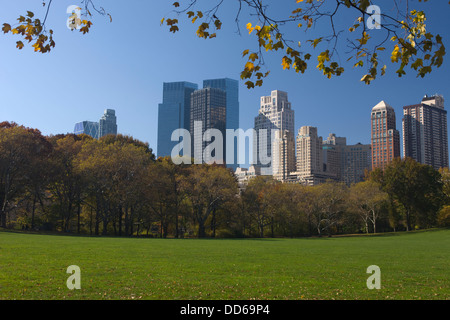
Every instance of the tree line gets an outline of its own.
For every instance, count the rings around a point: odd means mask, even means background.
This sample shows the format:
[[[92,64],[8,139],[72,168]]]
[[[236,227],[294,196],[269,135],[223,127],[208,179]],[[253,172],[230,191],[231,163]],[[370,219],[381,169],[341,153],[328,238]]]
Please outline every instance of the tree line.
[[[39,130],[4,121],[0,126],[0,227],[23,230],[97,235],[167,237],[292,237],[410,230],[450,225],[450,174],[448,169],[437,170],[408,158],[394,160],[384,170],[376,169],[369,173],[365,181],[349,186],[339,182],[329,182],[315,186],[306,186],[299,184],[284,184],[264,175],[251,179],[245,189],[240,189],[233,172],[222,165],[175,165],[169,157],[157,159],[148,144],[129,136],[111,135],[96,140],[87,135],[64,134],[44,136]]]

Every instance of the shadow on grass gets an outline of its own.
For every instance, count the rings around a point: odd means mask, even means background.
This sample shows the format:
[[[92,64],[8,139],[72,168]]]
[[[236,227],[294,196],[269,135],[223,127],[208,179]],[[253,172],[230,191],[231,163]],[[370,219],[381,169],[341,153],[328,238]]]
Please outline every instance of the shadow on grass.
[[[150,237],[145,235],[137,236],[125,236],[103,235],[94,235],[46,231],[38,231],[20,230],[8,229],[0,227],[0,233],[9,233],[29,235],[62,236],[70,237],[115,239],[138,239],[161,240],[172,240],[176,241],[191,240],[216,241],[228,240],[233,241],[262,241],[266,242],[271,241],[278,241],[288,239],[315,240],[332,240],[342,238],[361,238],[384,237],[392,237],[406,235],[411,235],[421,233],[437,232],[438,231],[450,230],[450,228],[434,228],[418,230],[406,231],[375,233],[376,234],[370,233],[333,235],[331,236],[326,235],[320,236],[315,235],[313,236],[287,237],[269,237],[265,238],[241,237],[229,238],[225,237],[219,238],[220,237],[190,238],[170,238]]]

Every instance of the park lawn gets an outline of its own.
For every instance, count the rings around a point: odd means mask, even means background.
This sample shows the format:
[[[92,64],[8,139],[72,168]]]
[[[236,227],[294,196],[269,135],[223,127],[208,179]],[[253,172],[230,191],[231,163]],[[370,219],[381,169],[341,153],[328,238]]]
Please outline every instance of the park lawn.
[[[322,238],[293,239],[160,239],[93,237],[58,235],[46,235],[0,232],[0,299],[162,299],[166,300],[229,299],[285,300],[310,299],[378,299],[449,299],[450,230],[432,230],[434,231],[388,234],[384,235]],[[69,290],[65,284],[69,276],[66,272],[69,265],[78,265],[81,270],[81,290]],[[381,290],[369,290],[365,282],[369,276],[366,271],[370,265],[378,265],[381,271]]]

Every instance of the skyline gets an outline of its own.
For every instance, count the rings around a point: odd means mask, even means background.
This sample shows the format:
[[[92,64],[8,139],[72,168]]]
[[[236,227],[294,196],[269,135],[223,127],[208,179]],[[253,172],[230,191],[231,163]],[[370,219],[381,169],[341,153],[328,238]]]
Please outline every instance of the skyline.
[[[45,135],[73,132],[74,123],[97,118],[98,113],[107,108],[115,109],[118,117],[119,132],[147,142],[157,155],[157,109],[162,100],[162,82],[187,81],[201,84],[203,79],[226,78],[238,79],[246,60],[240,56],[243,50],[253,45],[248,43],[249,37],[244,31],[240,36],[235,33],[236,26],[232,23],[224,24],[216,39],[206,40],[196,38],[192,28],[187,22],[179,33],[174,35],[160,25],[160,18],[171,10],[171,3],[155,4],[136,2],[124,7],[116,3],[107,3],[105,7],[113,17],[112,24],[98,15],[94,19],[94,24],[89,34],[85,35],[70,32],[66,27],[66,7],[76,1],[63,1],[54,4],[48,21],[55,30],[56,48],[46,55],[34,53],[28,46],[19,51],[15,46],[16,37],[7,36],[0,37],[3,58],[0,62],[0,119],[39,129]],[[272,74],[264,81],[264,86],[249,90],[239,79],[240,127],[245,130],[253,127],[253,121],[259,110],[259,99],[274,90],[286,91],[295,113],[295,132],[304,125],[317,127],[320,136],[325,137],[334,132],[339,137],[346,137],[349,144],[370,144],[370,110],[383,99],[394,108],[397,116],[396,122],[397,128],[401,128],[402,110],[404,106],[420,103],[424,95],[442,94],[445,98],[450,95],[448,83],[450,71],[447,56],[443,66],[423,79],[417,77],[408,70],[408,74],[402,78],[390,73],[376,80],[369,86],[359,82],[364,70],[351,68],[351,63],[345,65],[347,71],[341,76],[328,80],[311,65],[305,74],[299,75],[292,71],[282,70],[278,57],[268,57],[265,61]],[[450,22],[446,18],[449,4],[443,3],[423,6],[429,9],[430,31],[436,30],[443,35],[445,45],[449,47]],[[37,14],[42,13],[42,7],[25,4],[6,4],[5,10],[0,13],[0,21],[13,21],[27,9],[34,9]],[[147,38],[139,32],[134,33],[129,30],[129,21],[142,21],[144,18],[152,34]],[[222,15],[233,15],[235,8],[231,6]],[[21,86],[24,76],[27,80],[25,88]],[[388,64],[388,71],[394,72],[393,65]],[[339,121],[350,115],[351,121]],[[40,75],[37,82],[32,75]]]

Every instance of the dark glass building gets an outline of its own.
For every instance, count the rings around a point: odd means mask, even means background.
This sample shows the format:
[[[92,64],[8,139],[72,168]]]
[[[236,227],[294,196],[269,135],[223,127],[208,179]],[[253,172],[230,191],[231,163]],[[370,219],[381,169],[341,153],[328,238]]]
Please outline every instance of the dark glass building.
[[[75,126],[74,130],[74,134],[86,134],[96,139],[98,139],[99,135],[99,124],[98,122],[86,121],[81,121],[83,122],[76,123]]]
[[[178,129],[190,130],[190,109],[191,93],[198,89],[198,85],[190,82],[172,82],[163,84],[163,102],[158,105],[158,129],[157,152],[159,157],[171,156],[172,149],[180,142],[178,141],[171,141],[171,137],[173,132]]]
[[[235,130],[239,129],[239,83],[237,80],[226,78],[219,79],[211,79],[203,81],[203,88],[217,88],[225,91],[226,95],[226,129],[230,129]],[[231,168],[235,171],[238,166],[238,155],[237,153],[239,149],[238,146],[239,139],[236,136],[234,143],[234,159],[233,163],[227,164],[227,167]]]
[[[212,139],[209,141],[204,141],[205,132],[209,129],[218,129],[221,133],[223,138],[222,151],[223,149],[222,159],[218,159],[220,163],[225,163],[226,155],[226,142],[227,96],[226,92],[221,89],[210,87],[194,91],[191,95],[190,125],[191,141],[192,146],[191,148],[193,157],[198,161],[200,160],[199,153],[200,151],[202,156],[205,149],[208,145],[212,144],[215,140],[210,137],[206,137],[206,140]],[[210,163],[207,152],[207,158],[202,158],[203,162]],[[218,155],[213,152],[209,155],[218,158]],[[197,127],[200,123],[201,129]]]

